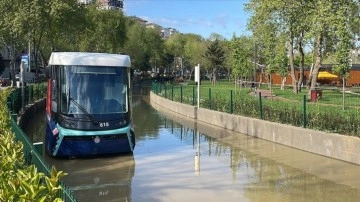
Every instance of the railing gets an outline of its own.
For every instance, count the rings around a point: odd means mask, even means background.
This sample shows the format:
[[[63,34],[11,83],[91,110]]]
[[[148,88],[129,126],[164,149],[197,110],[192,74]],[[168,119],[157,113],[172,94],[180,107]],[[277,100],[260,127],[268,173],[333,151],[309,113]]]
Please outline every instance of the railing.
[[[18,127],[17,120],[18,114],[22,108],[22,103],[24,106],[35,103],[37,101],[46,97],[46,84],[41,83],[27,86],[24,88],[24,103],[22,98],[22,89],[18,88],[12,91],[7,99],[7,104],[8,110],[11,114],[11,128],[15,135],[16,140],[22,142],[25,161],[28,165],[34,164],[38,170],[48,176],[50,176],[51,172],[50,166],[44,161],[41,155],[38,150],[33,144],[29,138],[19,126]],[[77,200],[71,190],[60,180],[60,184],[62,188],[59,192],[59,198],[66,202],[76,202]]]
[[[313,103],[309,104],[307,96],[304,95],[300,101],[279,101],[264,91],[252,92],[253,96],[249,96],[251,92],[248,87],[243,90],[234,91],[227,88],[201,87],[199,107],[203,108],[238,115],[249,117],[301,127],[314,129],[348,135],[360,136],[360,107],[354,107],[350,108],[345,111],[341,109],[341,105],[330,105]],[[167,99],[178,102],[195,106],[197,98],[196,85],[174,85],[154,82],[152,85],[152,92]]]

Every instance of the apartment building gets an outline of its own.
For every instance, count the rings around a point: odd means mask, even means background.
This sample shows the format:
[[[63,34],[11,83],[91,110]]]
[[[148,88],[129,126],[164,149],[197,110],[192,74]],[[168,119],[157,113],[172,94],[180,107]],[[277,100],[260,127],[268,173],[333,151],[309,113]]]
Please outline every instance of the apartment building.
[[[161,30],[161,34],[162,38],[166,38],[165,39],[170,37],[172,35],[176,33],[179,33],[179,31],[173,28],[164,28]]]
[[[122,10],[124,8],[124,4],[123,1],[125,0],[78,0],[79,3],[84,4],[91,4],[95,2],[98,2],[100,6],[100,8],[108,10]]]

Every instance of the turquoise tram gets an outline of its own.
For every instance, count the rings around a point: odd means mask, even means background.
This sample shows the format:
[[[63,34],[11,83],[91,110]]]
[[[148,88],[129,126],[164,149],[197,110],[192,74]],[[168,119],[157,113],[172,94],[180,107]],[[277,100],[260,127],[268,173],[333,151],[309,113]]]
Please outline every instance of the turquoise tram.
[[[49,60],[49,65],[47,69],[48,75],[48,84],[46,106],[46,124],[45,149],[50,156],[67,157],[97,155],[125,153],[129,153],[133,152],[135,145],[135,134],[133,129],[131,99],[132,98],[131,65],[130,57],[127,55],[100,53],[72,52],[53,52]]]

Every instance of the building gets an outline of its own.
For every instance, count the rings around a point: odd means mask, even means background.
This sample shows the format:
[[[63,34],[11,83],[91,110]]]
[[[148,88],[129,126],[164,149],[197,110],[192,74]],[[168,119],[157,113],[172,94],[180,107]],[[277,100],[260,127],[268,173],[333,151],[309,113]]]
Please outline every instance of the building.
[[[161,30],[161,37],[166,39],[167,38],[168,38],[172,35],[176,33],[179,33],[179,31],[173,28],[164,28],[162,29]]]
[[[95,2],[99,3],[101,9],[112,10],[122,10],[124,8],[124,4],[123,1],[125,0],[78,0],[79,3],[89,5],[87,4],[91,4]]]
[[[123,0],[97,0],[100,5],[100,6],[102,9],[111,10],[121,10],[125,7],[124,6]]]

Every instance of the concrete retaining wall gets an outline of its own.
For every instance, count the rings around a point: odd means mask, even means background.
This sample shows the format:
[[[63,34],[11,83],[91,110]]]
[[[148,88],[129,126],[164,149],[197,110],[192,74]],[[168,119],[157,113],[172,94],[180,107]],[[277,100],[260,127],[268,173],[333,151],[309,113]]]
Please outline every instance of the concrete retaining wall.
[[[349,162],[360,165],[360,138],[356,137],[347,136],[308,129],[256,119],[224,113],[196,107],[183,104],[162,98],[153,93],[150,93],[150,100],[155,103],[167,109],[190,118],[196,119],[202,122],[220,127],[229,130],[245,134],[267,140],[295,148],[321,155]]]
[[[44,117],[34,117],[34,114],[38,114],[38,112],[43,111],[45,108],[46,103],[46,99],[43,99],[29,106],[25,109],[23,114],[19,114],[19,116],[18,125],[23,129],[27,127],[27,123],[28,124],[30,119],[39,119],[39,121],[43,121],[45,120]]]

